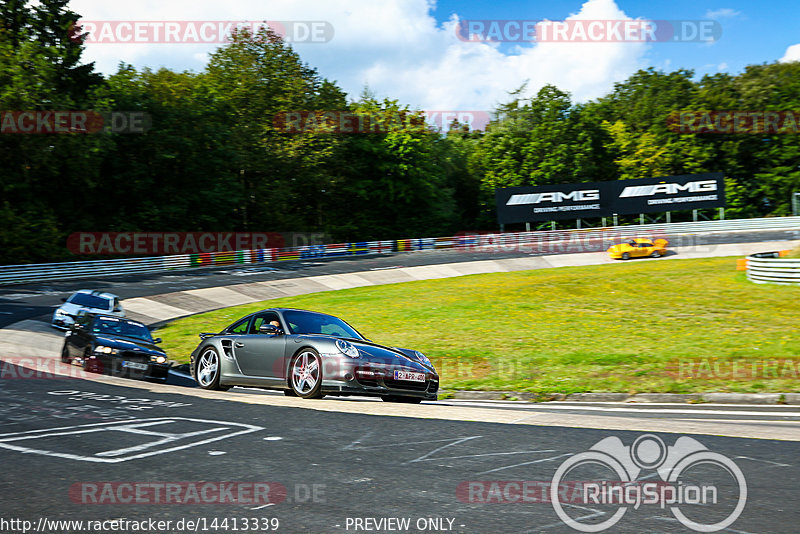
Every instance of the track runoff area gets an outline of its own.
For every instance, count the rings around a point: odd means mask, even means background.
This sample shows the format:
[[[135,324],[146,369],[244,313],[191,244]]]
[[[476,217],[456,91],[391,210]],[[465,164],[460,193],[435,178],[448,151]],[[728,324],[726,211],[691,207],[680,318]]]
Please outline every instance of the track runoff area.
[[[20,361],[3,356],[5,376],[0,385],[0,455],[6,466],[0,491],[3,504],[0,532],[222,532],[248,530],[266,532],[624,532],[667,531],[794,532],[798,518],[797,494],[792,481],[798,477],[798,410],[791,406],[575,403],[446,400],[414,406],[388,404],[361,398],[302,401],[263,391],[239,388],[226,392],[208,392],[185,386],[154,384],[109,377],[84,376],[76,366],[65,373],[34,372]],[[350,262],[351,272],[385,268],[414,254]],[[116,290],[156,289],[163,293],[166,284],[145,285],[164,279],[157,276],[145,281],[119,281]],[[66,284],[34,298],[58,300],[60,292],[89,282]],[[306,268],[335,269],[336,261]]]

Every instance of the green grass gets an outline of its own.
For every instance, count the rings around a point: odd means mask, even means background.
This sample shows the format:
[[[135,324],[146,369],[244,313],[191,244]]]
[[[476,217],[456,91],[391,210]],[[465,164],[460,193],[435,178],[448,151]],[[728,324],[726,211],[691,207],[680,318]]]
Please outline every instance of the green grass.
[[[186,362],[202,331],[218,331],[243,315],[270,306],[296,307],[331,313],[344,318],[365,336],[385,344],[420,349],[434,361],[442,377],[442,388],[530,391],[536,393],[601,391],[622,392],[794,392],[800,383],[800,287],[749,283],[736,269],[733,257],[660,261],[640,260],[603,265],[480,275],[334,291],[278,299],[206,313],[173,322],[158,332],[171,358]]]

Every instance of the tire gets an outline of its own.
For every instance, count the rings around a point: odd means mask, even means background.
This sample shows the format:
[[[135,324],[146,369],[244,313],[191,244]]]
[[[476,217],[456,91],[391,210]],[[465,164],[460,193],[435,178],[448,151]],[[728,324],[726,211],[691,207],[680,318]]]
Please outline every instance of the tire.
[[[661,255],[662,254],[658,251],[654,251],[651,253],[651,257],[655,258],[659,258]]]
[[[323,378],[321,358],[315,349],[307,348],[298,352],[292,360],[289,371],[289,383],[292,390],[297,396],[307,399],[320,398],[323,396],[320,392]]]
[[[61,356],[61,362],[64,363],[71,364],[72,360],[73,359],[69,356],[69,352],[66,343],[66,341],[62,349]]]
[[[381,397],[383,401],[389,402],[404,403],[415,404],[419,404],[423,399],[419,397],[414,397],[398,396],[390,395]]]
[[[210,347],[205,348],[198,358],[195,371],[196,381],[201,388],[209,390],[226,390],[230,387],[220,386],[220,360],[219,355],[214,347]]]
[[[626,252],[624,253],[622,253],[621,258],[622,260],[626,260],[630,259],[630,254]]]

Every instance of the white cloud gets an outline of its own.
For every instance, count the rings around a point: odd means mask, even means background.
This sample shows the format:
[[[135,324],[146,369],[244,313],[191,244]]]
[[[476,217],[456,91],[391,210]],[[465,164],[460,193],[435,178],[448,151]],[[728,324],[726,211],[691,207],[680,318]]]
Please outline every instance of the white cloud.
[[[706,18],[711,19],[728,18],[732,18],[740,16],[742,14],[738,11],[734,10],[730,8],[722,8],[715,10],[708,10],[705,15]]]
[[[800,61],[800,44],[794,44],[796,45],[789,46],[786,51],[783,57],[778,61],[783,62]]]
[[[366,83],[379,97],[387,96],[421,109],[450,110],[487,110],[508,99],[507,94],[528,79],[531,92],[550,82],[572,93],[575,100],[583,101],[606,94],[615,81],[620,81],[642,66],[647,47],[646,43],[593,43],[559,42],[525,43],[509,52],[494,43],[464,42],[456,36],[457,17],[439,25],[432,15],[434,0],[344,0],[337,2],[322,0],[273,0],[267,4],[260,0],[229,0],[222,2],[195,0],[141,0],[136,2],[114,3],[103,0],[73,0],[69,6],[86,20],[129,20],[133,21],[182,20],[328,20],[335,28],[335,37],[328,43],[295,44],[302,58],[326,77],[334,80],[355,99]],[[179,44],[87,44],[86,61],[96,61],[99,70],[110,74],[121,60],[140,67],[203,70],[209,52],[219,45]],[[588,20],[620,20],[631,19],[611,0],[587,0],[580,6],[576,0],[577,13],[567,17]]]

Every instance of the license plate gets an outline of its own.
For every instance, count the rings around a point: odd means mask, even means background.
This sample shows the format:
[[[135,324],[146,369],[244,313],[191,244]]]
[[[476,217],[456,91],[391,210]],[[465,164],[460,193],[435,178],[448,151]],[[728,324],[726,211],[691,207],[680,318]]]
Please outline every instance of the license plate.
[[[410,372],[398,370],[394,370],[394,379],[397,380],[409,381],[420,382],[425,382],[425,374],[423,373]]]
[[[122,366],[127,368],[141,370],[147,370],[148,366],[147,364],[135,362],[125,361],[122,364]]]

